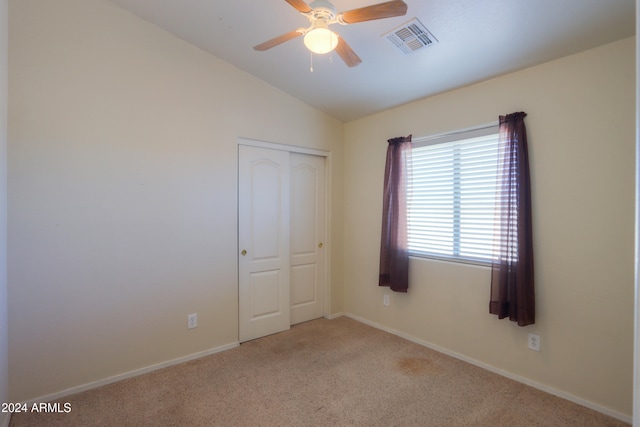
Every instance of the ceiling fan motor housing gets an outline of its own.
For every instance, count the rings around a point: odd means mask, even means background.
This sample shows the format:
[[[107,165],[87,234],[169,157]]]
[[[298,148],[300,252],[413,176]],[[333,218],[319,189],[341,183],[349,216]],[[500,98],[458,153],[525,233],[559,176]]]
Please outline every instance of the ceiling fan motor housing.
[[[312,9],[310,15],[313,20],[318,20],[318,19],[326,21],[328,24],[335,20],[336,16],[336,10],[332,3],[328,1],[324,0],[316,0],[309,4]]]

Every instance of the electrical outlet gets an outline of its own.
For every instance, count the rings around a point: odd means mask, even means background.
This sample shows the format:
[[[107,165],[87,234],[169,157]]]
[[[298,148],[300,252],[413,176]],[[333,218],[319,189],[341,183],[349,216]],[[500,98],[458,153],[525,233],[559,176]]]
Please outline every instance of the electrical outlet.
[[[388,306],[390,305],[390,301],[389,296],[388,294],[384,294],[383,299],[383,304],[384,306]]]
[[[187,316],[188,322],[188,329],[192,329],[197,327],[197,313],[193,313],[195,314],[190,314]]]
[[[540,336],[536,334],[530,333],[528,335],[528,348],[535,351],[540,351]]]

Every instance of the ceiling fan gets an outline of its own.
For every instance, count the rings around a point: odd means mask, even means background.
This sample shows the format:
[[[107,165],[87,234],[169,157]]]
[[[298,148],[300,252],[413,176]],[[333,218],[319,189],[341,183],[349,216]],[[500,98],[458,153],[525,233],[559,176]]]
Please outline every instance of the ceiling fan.
[[[310,26],[306,28],[301,28],[294,30],[255,46],[253,50],[264,51],[300,36],[304,36],[304,43],[311,52],[322,54],[335,50],[348,67],[353,67],[362,62],[358,56],[344,40],[341,36],[329,29],[329,25],[336,23],[344,25],[373,20],[405,15],[407,11],[407,5],[401,0],[389,1],[336,14],[336,8],[327,0],[316,0],[309,4],[301,0],[284,0],[309,20]]]

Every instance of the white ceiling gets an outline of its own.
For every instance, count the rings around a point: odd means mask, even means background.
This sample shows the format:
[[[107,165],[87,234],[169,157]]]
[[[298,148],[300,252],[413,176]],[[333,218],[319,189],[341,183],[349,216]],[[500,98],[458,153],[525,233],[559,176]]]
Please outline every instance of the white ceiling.
[[[253,51],[253,46],[277,36],[307,25],[309,21],[283,0],[110,0],[185,40],[344,122],[353,120],[395,106],[635,35],[635,0],[405,0],[409,9],[405,16],[348,25],[333,24],[331,28],[340,33],[362,60],[360,65],[349,69],[336,54],[313,55],[313,72],[310,72],[310,54],[300,37],[263,52]],[[406,56],[381,35],[413,18],[418,18],[439,42]],[[383,0],[333,0],[334,7],[340,12],[379,3]]]

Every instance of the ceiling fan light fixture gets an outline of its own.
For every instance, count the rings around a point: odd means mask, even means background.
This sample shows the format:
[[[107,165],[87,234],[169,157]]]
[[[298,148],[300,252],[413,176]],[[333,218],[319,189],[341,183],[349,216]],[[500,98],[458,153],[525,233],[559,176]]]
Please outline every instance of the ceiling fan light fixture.
[[[338,43],[338,36],[326,27],[317,27],[307,32],[304,37],[304,45],[311,51],[318,54],[325,54],[334,50]]]
[[[335,50],[337,54],[348,67],[353,67],[363,62],[342,37],[329,29],[329,25],[338,23],[345,25],[406,15],[408,5],[402,0],[390,0],[380,3],[351,10],[337,14],[335,8],[330,0],[315,0],[308,5],[305,0],[284,0],[291,6],[308,19],[310,25],[307,29],[301,28],[294,30],[255,46],[253,50],[262,51],[270,49],[296,37],[303,36],[305,45],[312,53],[325,54]]]

